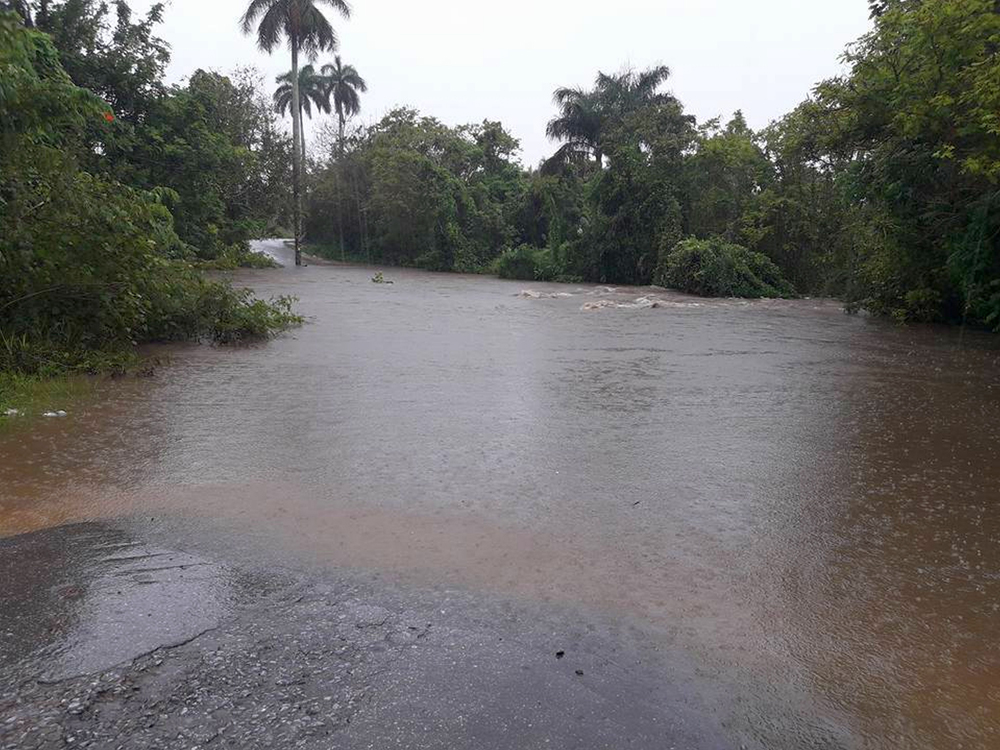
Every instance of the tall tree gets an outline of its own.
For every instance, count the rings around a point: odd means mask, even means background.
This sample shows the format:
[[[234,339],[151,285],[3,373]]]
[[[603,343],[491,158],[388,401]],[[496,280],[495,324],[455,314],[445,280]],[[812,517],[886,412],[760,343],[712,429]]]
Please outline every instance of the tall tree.
[[[742,113],[737,111],[730,122],[723,127],[718,119],[711,120],[701,126],[696,151],[686,159],[687,233],[700,238],[719,236],[731,243],[743,242],[742,230],[746,213],[756,198],[773,180],[773,166],[758,143],[758,137],[748,126]]]
[[[162,76],[170,59],[169,45],[156,35],[156,28],[162,21],[164,5],[155,2],[143,16],[134,13],[126,0],[65,0],[58,2],[21,0],[13,5],[21,6],[26,23],[33,16],[34,27],[48,34],[59,54],[60,62],[75,84],[94,92],[111,106],[117,119],[135,125],[146,119],[149,107],[166,92]]]
[[[345,151],[345,119],[360,111],[360,99],[359,92],[367,91],[367,84],[352,65],[344,65],[340,56],[336,55],[334,64],[323,65],[322,71],[326,88],[325,92],[327,111],[331,110],[331,102],[338,115],[338,157],[343,158]],[[334,169],[335,183],[338,194],[338,222],[341,253],[341,259],[345,261],[345,247],[340,194],[340,169]]]
[[[599,166],[603,158],[600,147],[600,136],[604,117],[596,93],[577,88],[561,87],[554,92],[553,101],[559,109],[559,115],[551,120],[547,125],[546,132],[550,139],[564,141],[564,145],[544,164],[544,172],[554,172],[559,165],[572,161],[583,159],[593,155]]]
[[[817,89],[817,98],[826,115],[824,138],[833,154],[848,155],[853,161],[850,172],[855,205],[869,212],[865,223],[874,230],[859,245],[861,260],[855,276],[859,306],[906,320],[945,320],[981,323],[1000,328],[1000,90],[1000,58],[997,54],[1000,20],[996,0],[892,0],[875,22],[874,30],[860,39],[844,57],[850,68],[847,76],[823,83]]]
[[[321,71],[326,80],[327,88],[327,112],[331,107],[336,111],[338,119],[339,149],[342,156],[344,152],[345,136],[345,123],[347,118],[356,115],[360,110],[360,93],[367,92],[367,85],[354,66],[349,64],[343,64],[341,57],[336,55],[334,64],[325,64]]]
[[[642,71],[627,68],[616,74],[598,73],[595,85],[595,91],[603,111],[609,116],[619,117],[651,104],[662,103],[672,100],[672,96],[658,90],[668,79],[671,73],[667,66],[659,65]]]
[[[604,148],[602,141],[610,125],[618,122],[625,116],[649,105],[673,102],[673,96],[658,91],[670,76],[670,69],[661,65],[643,71],[627,68],[616,74],[598,73],[593,90],[561,87],[554,92],[553,99],[560,113],[548,123],[546,133],[552,139],[566,142],[543,166],[543,171],[554,172],[565,163],[579,160],[592,154],[598,167],[603,167]]]
[[[305,65],[300,69],[298,78],[300,94],[300,111],[311,119],[313,104],[321,112],[330,113],[330,104],[326,89],[326,83],[324,77],[316,73],[314,65]],[[283,115],[291,109],[292,91],[292,75],[290,71],[277,77],[276,81],[279,85],[274,94],[274,101],[276,110],[279,114]],[[307,154],[304,131],[300,134],[303,163],[306,161]]]
[[[320,8],[320,4],[327,4],[347,19],[350,14],[350,7],[345,0],[261,0],[251,0],[241,21],[243,32],[248,35],[256,32],[259,48],[271,54],[284,38],[287,42],[291,54],[293,141],[294,240],[296,265],[301,266],[302,204],[302,181],[303,171],[301,139],[302,128],[299,81],[299,55],[304,52],[313,58],[319,51],[335,49],[337,44],[336,32]]]

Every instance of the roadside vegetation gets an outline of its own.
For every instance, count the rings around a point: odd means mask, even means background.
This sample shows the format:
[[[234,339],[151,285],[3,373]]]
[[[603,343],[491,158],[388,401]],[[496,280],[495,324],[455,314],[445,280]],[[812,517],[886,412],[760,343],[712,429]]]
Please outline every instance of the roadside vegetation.
[[[135,23],[125,2],[116,4],[114,24],[104,3],[50,3],[31,29],[15,13],[0,13],[0,365],[6,392],[24,391],[23,376],[120,371],[135,364],[135,345],[150,341],[201,340],[229,343],[265,338],[299,321],[286,298],[268,302],[204,276],[198,268],[264,264],[266,259],[250,251],[247,240],[281,219],[288,148],[270,106],[249,72],[230,78],[200,70],[182,87],[164,88],[162,77],[167,54],[165,45],[150,33],[162,9],[155,7],[147,18]]]

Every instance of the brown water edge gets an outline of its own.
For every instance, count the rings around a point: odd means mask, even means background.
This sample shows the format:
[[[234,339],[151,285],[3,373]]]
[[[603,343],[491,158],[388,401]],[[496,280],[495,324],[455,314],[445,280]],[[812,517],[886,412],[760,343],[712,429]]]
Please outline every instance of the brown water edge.
[[[256,484],[145,488],[141,491],[109,492],[108,488],[78,488],[74,493],[75,507],[60,501],[56,514],[43,517],[14,509],[4,530],[9,534],[81,521],[108,520],[89,516],[95,507],[118,508],[125,514],[159,520],[167,515],[223,525],[251,550],[277,545],[294,552],[300,561],[359,571],[378,571],[382,579],[404,585],[458,588],[612,615],[624,627],[628,622],[644,631],[653,648],[677,669],[671,653],[685,651],[697,666],[697,699],[719,713],[749,747],[848,747],[845,719],[820,696],[804,698],[811,685],[789,663],[784,652],[773,653],[771,636],[739,602],[744,596],[724,569],[678,567],[678,574],[664,575],[663,571],[678,564],[667,557],[700,554],[691,540],[677,540],[687,549],[637,561],[623,559],[618,548],[594,534],[538,530],[470,515],[425,514],[329,504],[317,514],[314,490],[300,486]],[[267,503],[271,509],[262,517],[248,518],[247,504]],[[734,699],[744,698],[752,685],[753,700],[734,714]],[[659,545],[663,540],[635,538],[634,544]],[[780,683],[770,682],[780,672]]]
[[[328,268],[250,275],[268,293],[298,293],[313,323],[265,348],[248,351],[175,349],[177,362],[150,382],[110,383],[93,403],[56,424],[43,422],[19,438],[0,437],[0,533],[9,534],[72,520],[163,513],[215,521],[262,536],[275,555],[381,570],[415,582],[451,581],[468,587],[590,607],[635,618],[663,641],[696,653],[707,685],[722,685],[763,746],[796,746],[796,738],[821,735],[807,724],[841,725],[844,747],[994,747],[1000,722],[1000,668],[996,640],[999,558],[997,350],[989,339],[933,329],[898,329],[843,316],[827,302],[712,303],[674,297],[677,308],[580,310],[586,300],[609,299],[629,304],[650,290],[569,289],[569,298],[517,299],[522,285],[392,270],[397,284],[387,291],[369,283],[365,269]]]
[[[808,572],[785,574],[783,584],[802,599],[787,595],[776,596],[760,570],[747,575],[721,555],[714,566],[700,547],[711,540],[678,540],[674,549],[655,558],[623,559],[618,548],[599,537],[515,527],[470,516],[429,515],[356,507],[327,507],[318,515],[310,488],[253,484],[152,488],[108,497],[108,490],[82,488],[74,494],[81,507],[60,506],[60,515],[42,519],[26,515],[4,528],[16,534],[37,526],[91,520],[94,507],[116,507],[131,514],[169,514],[222,522],[231,529],[264,537],[308,559],[346,568],[378,571],[402,583],[454,586],[615,613],[656,635],[663,649],[693,650],[701,664],[708,702],[732,699],[730,681],[753,695],[736,724],[768,747],[794,747],[788,737],[821,738],[844,721],[857,736],[844,747],[943,746],[944,739],[966,747],[991,747],[997,720],[996,608],[959,615],[953,608],[970,600],[967,594],[909,585],[906,601],[885,601],[883,588],[857,591],[872,572],[856,567],[830,574],[826,592],[800,590]],[[662,538],[635,535],[630,542],[641,549],[662,545]],[[265,516],[248,519],[247,505],[265,501],[271,508]]]

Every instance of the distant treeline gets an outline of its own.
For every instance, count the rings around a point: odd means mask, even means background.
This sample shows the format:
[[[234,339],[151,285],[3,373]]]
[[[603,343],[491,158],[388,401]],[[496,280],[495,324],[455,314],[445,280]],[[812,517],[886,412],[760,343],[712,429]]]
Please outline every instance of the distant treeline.
[[[558,89],[548,134],[562,145],[550,159],[528,171],[517,163],[518,142],[497,122],[454,128],[405,108],[393,111],[373,126],[356,129],[345,141],[331,136],[327,157],[311,166],[306,225],[308,237],[334,255],[441,270],[492,271],[521,278],[583,280],[607,283],[660,283],[721,293],[838,295],[850,306],[908,321],[954,321],[1000,328],[1000,13],[994,0],[881,0],[872,4],[873,30],[847,49],[848,74],[821,83],[798,108],[761,131],[752,130],[739,112],[730,120],[699,123],[664,89],[666,67],[599,75],[591,89]]]

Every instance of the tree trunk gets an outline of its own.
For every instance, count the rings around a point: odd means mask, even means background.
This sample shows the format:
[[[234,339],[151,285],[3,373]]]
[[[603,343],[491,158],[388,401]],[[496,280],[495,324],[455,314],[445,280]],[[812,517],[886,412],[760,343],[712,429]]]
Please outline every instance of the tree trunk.
[[[303,169],[307,163],[307,157],[306,138],[304,132],[304,120],[302,120],[302,130],[300,134],[302,159]]]
[[[341,262],[346,261],[343,222],[343,202],[344,198],[341,181],[342,160],[338,160],[334,165],[335,186],[337,205],[337,218],[341,256]]]
[[[345,120],[342,106],[338,105],[337,110],[339,122],[339,148],[341,157],[343,157],[345,149]]]
[[[337,109],[339,124],[339,158],[336,166],[338,206],[338,224],[341,253],[342,262],[346,260],[345,256],[343,218],[343,193],[340,186],[341,172],[344,154],[344,123],[343,108],[338,104]]]
[[[15,2],[12,7],[12,10],[16,12],[21,18],[26,28],[34,28],[35,26],[32,18],[31,9],[26,1],[19,3]]]
[[[370,265],[372,261],[368,244],[366,227],[364,219],[360,193],[358,186],[357,175],[353,169],[351,175],[356,207],[357,211],[359,232],[363,251]]]
[[[292,85],[292,99],[291,106],[293,121],[293,176],[294,254],[296,267],[302,265],[301,253],[302,221],[302,193],[301,189],[302,173],[302,163],[301,158],[302,152],[301,121],[298,58],[298,40],[294,35],[291,39],[292,69],[291,73]]]

